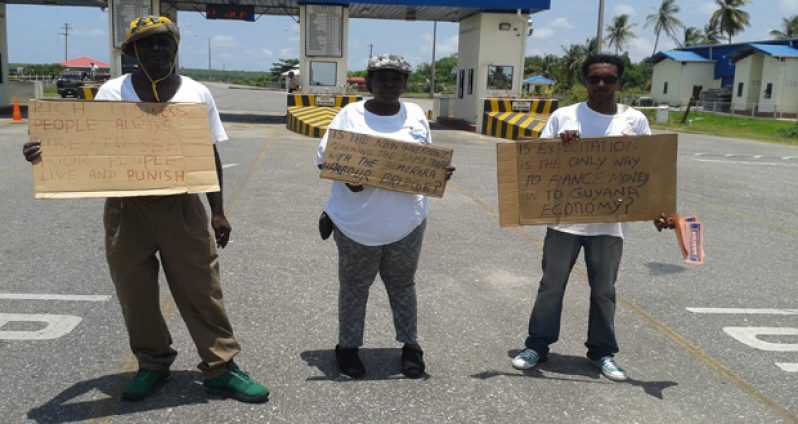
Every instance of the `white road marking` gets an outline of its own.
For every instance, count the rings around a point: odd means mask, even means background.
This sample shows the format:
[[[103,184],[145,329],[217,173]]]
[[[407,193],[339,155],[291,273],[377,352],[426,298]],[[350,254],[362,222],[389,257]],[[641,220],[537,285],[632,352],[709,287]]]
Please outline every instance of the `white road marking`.
[[[697,159],[693,159],[701,162],[726,163],[724,164],[745,164],[749,165],[770,166],[797,166],[793,164],[781,163],[759,162],[748,161],[726,160]]]
[[[9,300],[54,300],[77,301],[107,301],[112,297],[109,295],[70,295],[48,294],[38,294],[16,293],[4,293],[0,292],[0,300],[4,299]]]
[[[39,314],[12,314],[0,313],[0,329],[9,323],[14,322],[37,322],[46,323],[45,327],[38,330],[28,331],[6,331],[0,330],[0,340],[46,340],[59,338],[69,333],[81,322],[82,318],[77,316],[69,315]]]
[[[798,328],[780,327],[724,327],[723,331],[742,343],[759,350],[774,352],[798,352],[798,343],[774,343],[761,340],[756,336],[765,335],[794,336],[798,336]]]
[[[754,155],[753,158],[758,158],[756,159],[761,158],[764,156],[762,155]]]
[[[762,308],[708,308],[686,307],[687,310],[694,313],[715,314],[759,314],[782,315],[798,315],[798,309],[784,309]]]
[[[240,165],[236,163],[232,163],[230,164],[226,164],[222,165],[222,168],[225,169],[233,167]]]
[[[788,160],[798,158],[798,156],[785,156],[780,159],[784,160]]]
[[[787,372],[798,372],[798,363],[788,363],[776,362],[775,365],[776,365],[783,370]]]

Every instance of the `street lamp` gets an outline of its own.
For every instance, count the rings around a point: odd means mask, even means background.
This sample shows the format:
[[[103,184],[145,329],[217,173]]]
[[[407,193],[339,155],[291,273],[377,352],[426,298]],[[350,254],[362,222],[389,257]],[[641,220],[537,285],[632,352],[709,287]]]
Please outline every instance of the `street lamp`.
[[[599,8],[597,30],[597,35],[596,39],[597,39],[596,53],[600,54],[602,50],[602,46],[603,42],[602,38],[603,28],[604,3],[604,0],[599,0]]]

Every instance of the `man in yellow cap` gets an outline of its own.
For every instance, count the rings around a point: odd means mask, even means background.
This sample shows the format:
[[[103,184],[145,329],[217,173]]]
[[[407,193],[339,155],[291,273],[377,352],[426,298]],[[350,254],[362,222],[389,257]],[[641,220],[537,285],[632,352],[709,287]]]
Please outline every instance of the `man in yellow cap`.
[[[159,306],[158,253],[174,300],[185,322],[202,360],[198,367],[203,373],[205,390],[211,393],[255,403],[268,401],[269,391],[238,368],[233,360],[240,350],[224,307],[219,275],[217,247],[225,248],[232,228],[224,214],[222,196],[220,192],[206,193],[211,211],[211,225],[216,239],[209,231],[206,210],[197,194],[111,198],[106,200],[104,217],[107,260],[126,324],[131,348],[139,363],[139,371],[123,390],[123,398],[134,401],[146,398],[169,377],[169,368],[178,353],[171,346],[172,340]],[[121,50],[137,59],[139,66],[131,73],[111,80],[102,85],[94,99],[98,101],[205,103],[207,107],[213,143],[227,140],[213,97],[206,87],[174,72],[179,42],[178,27],[166,17],[151,16],[135,19],[130,26]],[[29,161],[36,161],[41,155],[40,142],[32,141],[24,145],[23,152]],[[217,172],[221,188],[223,178],[220,158],[214,145]]]

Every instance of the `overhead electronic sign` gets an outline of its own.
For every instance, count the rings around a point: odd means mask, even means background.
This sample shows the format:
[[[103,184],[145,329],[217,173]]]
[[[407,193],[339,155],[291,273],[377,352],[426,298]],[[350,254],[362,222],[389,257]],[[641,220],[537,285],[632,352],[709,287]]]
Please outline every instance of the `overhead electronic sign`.
[[[251,22],[255,21],[255,14],[254,5],[215,4],[206,4],[206,19],[213,19],[242,20]]]

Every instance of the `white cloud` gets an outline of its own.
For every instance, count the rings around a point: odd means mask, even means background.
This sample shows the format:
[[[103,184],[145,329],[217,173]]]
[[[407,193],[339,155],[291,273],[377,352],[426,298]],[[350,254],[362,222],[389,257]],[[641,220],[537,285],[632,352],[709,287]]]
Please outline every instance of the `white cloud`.
[[[556,32],[552,29],[547,27],[543,27],[545,28],[534,29],[533,33],[532,38],[537,39],[548,39],[553,37],[555,33]]]
[[[614,5],[613,11],[614,15],[612,16],[618,16],[624,14],[631,16],[634,16],[635,12],[635,8],[632,6],[623,4],[619,4],[615,6]]]
[[[647,39],[649,38],[639,37],[635,39],[632,39],[627,47],[627,50],[632,61],[635,62],[640,60],[651,55],[653,47],[653,40]],[[661,44],[661,41],[659,46],[658,44],[658,50],[664,50],[660,48]]]
[[[297,48],[282,48],[279,54],[279,58],[283,58],[287,59],[292,58],[298,58],[299,54]]]
[[[436,57],[445,57],[449,56],[458,52],[459,35],[455,35],[444,39],[444,40],[438,40],[436,48]]]
[[[794,0],[781,0],[779,8],[781,13],[785,15],[790,15],[798,14],[798,3]]]
[[[571,29],[575,27],[574,26],[569,20],[563,17],[559,17],[551,21],[546,27],[553,28]]]
[[[237,45],[237,41],[234,37],[226,35],[217,35],[212,37],[212,45],[215,47],[232,47]]]

